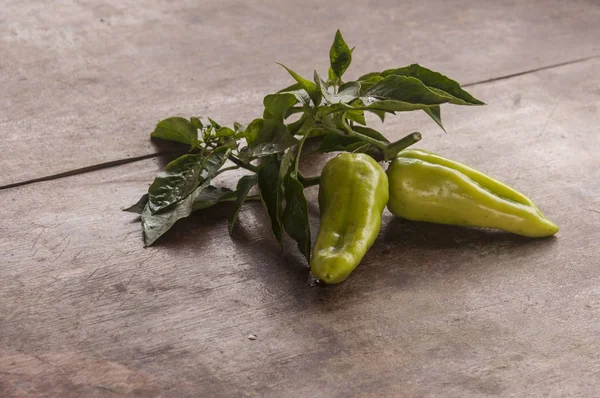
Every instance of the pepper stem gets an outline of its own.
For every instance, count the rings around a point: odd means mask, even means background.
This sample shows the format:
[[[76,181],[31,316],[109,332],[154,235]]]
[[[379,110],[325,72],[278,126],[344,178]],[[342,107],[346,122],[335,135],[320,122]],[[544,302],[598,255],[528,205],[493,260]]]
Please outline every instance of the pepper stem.
[[[387,149],[384,152],[384,160],[388,161],[392,159],[401,151],[421,140],[422,135],[418,132],[414,132],[406,136],[399,140],[394,142],[387,145]]]

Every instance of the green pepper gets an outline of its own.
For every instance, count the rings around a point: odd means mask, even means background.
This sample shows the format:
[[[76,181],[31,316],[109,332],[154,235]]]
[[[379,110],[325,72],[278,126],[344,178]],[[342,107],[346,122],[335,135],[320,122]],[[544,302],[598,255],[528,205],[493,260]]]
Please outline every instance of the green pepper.
[[[321,225],[310,264],[313,275],[326,283],[333,284],[343,282],[358,265],[378,235],[381,225],[382,213],[387,203],[389,195],[388,179],[382,167],[369,155],[358,153],[342,153],[327,162],[322,171],[319,192],[319,204],[321,215]]]
[[[410,149],[400,152],[388,169],[390,188],[390,199],[387,207],[393,214],[409,220],[476,227],[494,228],[529,237],[543,237],[555,234],[559,227],[545,217],[535,204],[524,195],[505,184],[463,164],[442,157],[427,151]]]

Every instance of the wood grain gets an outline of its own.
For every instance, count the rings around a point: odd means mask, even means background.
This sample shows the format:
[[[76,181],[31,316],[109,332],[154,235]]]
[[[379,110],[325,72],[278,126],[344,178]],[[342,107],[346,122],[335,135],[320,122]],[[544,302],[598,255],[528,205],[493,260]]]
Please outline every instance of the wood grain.
[[[418,62],[468,83],[583,58],[600,55],[600,4],[593,0],[532,0],[527,2],[462,0],[395,1],[357,2],[309,0],[303,2],[210,0],[198,2],[138,1],[120,2],[112,0],[101,2],[67,1],[53,7],[50,13],[45,1],[5,1],[0,18],[0,135],[0,187],[93,165],[155,153],[157,149],[147,139],[156,122],[170,115],[209,115],[225,123],[248,122],[261,113],[262,96],[289,83],[289,77],[274,61],[283,62],[308,77],[315,68],[326,72],[327,53],[336,28],[341,28],[348,42],[357,46],[354,64],[348,73],[355,78],[359,73]]]
[[[556,238],[533,240],[497,232],[404,222],[386,213],[379,239],[354,274],[343,285],[316,288],[307,283],[308,270],[289,240],[282,253],[268,233],[266,219],[258,206],[245,207],[233,240],[227,235],[226,208],[202,212],[179,224],[154,247],[143,249],[138,222],[133,215],[118,210],[136,200],[160,166],[159,158],[0,192],[0,395],[11,397],[62,396],[67,397],[158,396],[372,397],[594,396],[600,387],[600,302],[599,277],[600,169],[598,125],[600,121],[600,61],[595,60],[474,87],[475,94],[490,103],[486,108],[456,109],[448,113],[449,135],[426,136],[422,146],[469,163],[527,193],[562,228]],[[318,230],[315,188],[309,190],[312,230]]]

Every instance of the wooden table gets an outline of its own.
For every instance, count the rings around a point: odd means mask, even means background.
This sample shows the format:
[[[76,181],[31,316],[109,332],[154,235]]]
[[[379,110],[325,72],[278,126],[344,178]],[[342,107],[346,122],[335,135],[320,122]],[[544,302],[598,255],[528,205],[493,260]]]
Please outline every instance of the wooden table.
[[[354,2],[305,0],[166,2],[68,1],[52,6],[41,0],[7,1],[0,15],[0,397],[226,396],[313,397],[370,397],[597,396],[600,388],[600,56],[600,4],[595,0],[476,1],[456,0]],[[534,240],[496,232],[403,222],[386,212],[379,239],[351,278],[337,287],[312,287],[307,283],[308,269],[289,240],[281,251],[271,237],[260,207],[245,206],[233,240],[228,236],[224,210],[199,213],[176,226],[154,247],[143,249],[139,221],[121,209],[138,199],[166,159],[147,137],[157,121],[171,115],[209,115],[224,123],[250,120],[260,112],[262,96],[289,83],[289,77],[273,62],[280,61],[308,76],[314,68],[325,71],[329,45],[338,26],[356,50],[348,75],[418,62],[455,78],[489,105],[482,108],[444,107],[447,135],[424,117],[401,115],[390,119],[383,130],[393,139],[418,129],[424,136],[421,146],[474,166],[526,192],[562,229],[555,238]],[[310,188],[311,228],[317,232],[316,188]]]

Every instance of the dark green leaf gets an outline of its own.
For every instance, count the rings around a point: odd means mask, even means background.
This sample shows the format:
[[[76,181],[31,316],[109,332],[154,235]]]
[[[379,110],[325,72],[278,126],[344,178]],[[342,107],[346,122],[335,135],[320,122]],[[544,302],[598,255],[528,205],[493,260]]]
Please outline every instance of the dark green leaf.
[[[306,114],[303,114],[298,120],[287,125],[288,129],[290,135],[297,135],[304,123],[308,117]]]
[[[347,69],[351,63],[352,57],[351,51],[346,43],[343,38],[340,31],[337,30],[333,43],[330,49],[330,66],[333,73],[337,78],[339,80]]]
[[[278,188],[277,195],[277,210],[281,218],[283,212],[284,185],[285,177],[289,172],[293,165],[295,156],[294,155],[294,151],[290,148],[284,154],[281,159],[278,177],[277,184]]]
[[[379,132],[371,128],[362,126],[355,126],[354,125],[353,130],[359,133],[376,139],[380,141],[389,142],[389,140]]]
[[[186,197],[202,183],[203,179],[201,177],[202,165],[205,158],[198,154],[186,154],[174,160],[167,165],[164,171],[158,173],[149,188],[148,192],[149,196],[148,209],[154,214],[170,206]]]
[[[396,75],[416,78],[421,81],[433,91],[443,96],[451,97],[450,103],[458,105],[484,105],[484,102],[477,99],[461,88],[460,84],[444,75],[421,66],[417,64],[413,64],[405,67],[393,69],[389,69],[379,73],[375,72],[362,76],[357,80],[368,80],[376,76],[385,77]]]
[[[374,85],[384,79],[383,78],[383,77],[379,75],[375,75],[363,80],[359,80],[359,81],[361,85],[361,94],[373,87]]]
[[[246,139],[249,145],[244,152],[245,158],[249,159],[252,157],[262,157],[281,152],[290,147],[297,144],[298,140],[291,135],[288,131],[286,125],[281,122],[271,119],[255,119],[248,127],[246,131]]]
[[[275,119],[279,121],[283,121],[285,119],[286,113],[289,109],[293,107],[298,101],[295,95],[291,93],[279,93],[277,94],[272,94],[265,96],[263,102],[265,109],[265,111],[269,118]]]
[[[236,200],[236,193],[227,188],[219,187],[215,187],[210,185],[201,191],[200,196],[197,196],[192,205],[192,211],[195,211],[211,207],[217,203],[226,202],[230,202]]]
[[[221,147],[216,149],[209,155],[205,158],[198,154],[187,154],[180,157],[171,162],[166,166],[165,171],[158,173],[154,181],[149,188],[148,192],[149,196],[148,208],[153,214],[157,213],[182,200],[188,196],[201,184],[206,180],[212,178],[225,162],[230,153],[230,149],[225,147]]]
[[[161,236],[171,228],[178,220],[189,216],[193,210],[193,203],[202,193],[204,189],[208,186],[210,181],[206,180],[203,184],[199,186],[189,195],[181,201],[159,213],[153,214],[147,204],[141,215],[142,223],[142,228],[145,246],[150,246]]]
[[[384,78],[364,93],[361,99],[371,102],[375,102],[379,100],[391,100],[411,104],[428,105],[436,105],[450,101],[451,97],[442,95],[429,89],[419,80],[413,77],[397,76],[393,75]]]
[[[228,220],[228,226],[229,234],[231,235],[239,214],[240,210],[246,199],[250,190],[257,182],[257,175],[255,174],[243,176],[238,182],[235,193],[236,195],[235,204],[235,208],[234,212],[230,213]]]
[[[278,206],[277,202],[278,198],[278,188],[277,184],[279,172],[279,162],[275,156],[271,156],[264,159],[259,168],[257,175],[259,191],[262,203],[270,219],[273,233],[277,241],[281,242],[282,236],[282,227],[280,215],[278,213]]]
[[[372,72],[361,76],[356,80],[361,82],[365,81],[369,81],[371,79],[375,77],[382,77],[382,72]]]
[[[387,70],[383,72],[383,76],[395,75],[415,77],[423,82],[424,84],[440,94],[446,96],[450,95],[452,98],[450,103],[461,105],[484,105],[484,103],[474,97],[466,91],[462,89],[459,83],[437,72],[428,69],[417,64],[413,64],[406,67],[395,69]]]
[[[161,139],[192,145],[197,141],[198,133],[197,128],[193,126],[191,122],[186,119],[179,117],[172,117],[163,120],[158,123],[155,129],[151,134],[151,137]]]
[[[203,163],[201,173],[201,177],[203,180],[211,178],[214,176],[227,160],[227,159],[231,152],[230,148],[222,147],[218,147],[212,152],[208,155]]]
[[[384,120],[385,121],[386,112],[384,111],[379,110],[375,109],[368,109],[368,111],[378,116],[383,124]]]
[[[439,105],[434,105],[423,109],[425,113],[429,115],[442,129],[445,133],[446,132],[445,128],[443,126],[441,118],[440,107]]]
[[[285,179],[285,192],[286,206],[283,215],[283,224],[286,231],[297,243],[299,251],[306,257],[308,263],[310,260],[311,239],[308,215],[308,207],[304,192],[304,186],[295,178],[288,174]]]
[[[144,208],[148,202],[148,194],[144,194],[139,200],[138,202],[131,206],[127,208],[123,209],[123,211],[130,212],[138,214],[142,213]]]
[[[298,82],[302,89],[304,89],[312,100],[315,106],[319,105],[321,98],[321,93],[319,88],[312,82],[302,77],[281,63],[277,63],[281,66],[284,67],[293,78]]]

